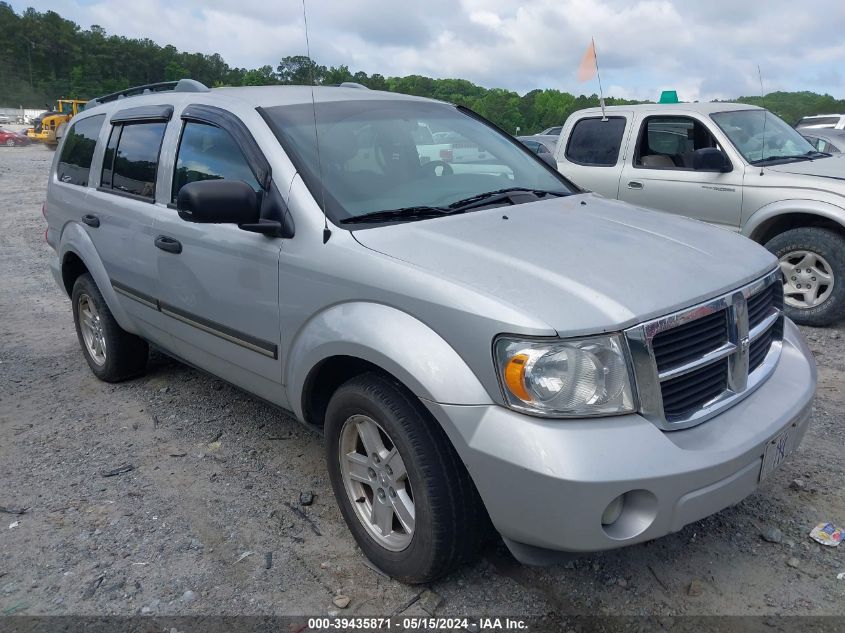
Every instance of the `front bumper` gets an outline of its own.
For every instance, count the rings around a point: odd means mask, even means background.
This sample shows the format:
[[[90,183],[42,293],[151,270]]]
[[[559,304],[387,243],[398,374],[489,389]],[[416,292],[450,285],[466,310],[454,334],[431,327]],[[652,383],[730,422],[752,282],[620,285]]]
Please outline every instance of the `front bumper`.
[[[742,500],[757,488],[766,443],[790,425],[799,442],[807,427],[817,377],[814,360],[795,324],[786,320],[782,354],[774,373],[753,394],[705,423],[684,430],[665,432],[638,415],[575,420],[550,420],[530,417],[496,405],[462,406],[424,402],[445,429],[472,476],[494,524],[518,559],[528,563],[541,563],[553,558],[553,552],[585,552],[609,549],[658,538]],[[608,526],[602,526],[601,515],[615,498],[628,492],[619,520]]]

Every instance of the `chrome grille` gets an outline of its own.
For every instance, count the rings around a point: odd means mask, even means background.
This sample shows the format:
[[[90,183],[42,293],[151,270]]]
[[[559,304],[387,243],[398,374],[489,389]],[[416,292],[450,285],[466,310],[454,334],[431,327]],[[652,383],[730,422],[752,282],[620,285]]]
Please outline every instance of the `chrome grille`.
[[[660,427],[668,430],[686,428],[704,421],[747,395],[763,382],[773,370],[780,353],[783,328],[781,279],[778,271],[774,271],[765,277],[737,290],[697,306],[636,326],[626,332],[634,363],[641,413]]]
[[[727,343],[728,335],[726,312],[722,311],[684,324],[675,328],[663,331],[656,335],[652,342],[652,346],[658,370],[662,372],[687,363]]]
[[[722,393],[727,388],[728,366],[726,359],[722,359],[702,368],[666,381],[661,384],[661,392],[666,420],[670,422],[680,419],[704,405]]]

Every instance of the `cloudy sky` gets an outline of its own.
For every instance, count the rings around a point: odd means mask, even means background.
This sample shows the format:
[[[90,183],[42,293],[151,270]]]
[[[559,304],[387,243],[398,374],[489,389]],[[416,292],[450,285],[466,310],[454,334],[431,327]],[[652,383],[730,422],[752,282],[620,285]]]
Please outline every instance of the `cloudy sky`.
[[[760,93],[757,66],[761,66],[765,90],[811,90],[845,98],[845,2],[841,0],[766,0],[628,0],[425,0],[307,0],[312,57],[324,65],[347,64],[351,69],[386,75],[424,74],[429,76],[465,78],[487,87],[505,87],[522,93],[535,88],[557,88],[579,94],[597,92],[595,83],[578,84],[575,77],[578,64],[591,37],[595,37],[605,93],[616,96],[656,99],[662,89],[677,89],[682,100],[709,99]],[[97,23],[111,33],[148,38],[189,51],[218,52],[233,66],[254,67],[277,63],[282,56],[305,53],[301,0],[10,0],[14,9],[54,10],[87,28]]]

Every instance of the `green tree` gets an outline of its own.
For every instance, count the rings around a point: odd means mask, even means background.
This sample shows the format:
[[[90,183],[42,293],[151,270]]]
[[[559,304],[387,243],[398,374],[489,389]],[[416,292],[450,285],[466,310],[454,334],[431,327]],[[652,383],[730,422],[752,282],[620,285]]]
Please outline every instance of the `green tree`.
[[[284,84],[303,85],[318,84],[323,83],[323,79],[327,71],[326,66],[321,66],[316,63],[307,56],[298,55],[285,57],[280,61],[276,69],[280,83]]]

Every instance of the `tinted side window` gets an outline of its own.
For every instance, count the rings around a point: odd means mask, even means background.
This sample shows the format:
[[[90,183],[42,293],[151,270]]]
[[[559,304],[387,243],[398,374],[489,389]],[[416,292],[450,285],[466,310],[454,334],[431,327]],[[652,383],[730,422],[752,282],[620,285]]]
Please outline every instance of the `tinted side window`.
[[[100,130],[106,115],[97,115],[77,121],[69,127],[62,149],[57,169],[57,177],[62,182],[82,186],[87,186],[91,164]]]
[[[118,130],[122,126],[114,155],[111,187],[116,190],[150,199],[154,198],[156,174],[160,149],[166,126],[166,122],[151,122],[147,123],[133,123],[114,127],[109,145],[112,146],[112,139]],[[107,176],[106,166],[104,163],[104,177]],[[101,186],[109,187],[105,183]]]
[[[609,117],[605,122],[599,117],[582,119],[577,122],[571,132],[565,155],[573,163],[592,166],[614,166],[617,162],[618,157],[626,124],[626,117]]]
[[[104,155],[100,185],[102,187],[111,188],[112,184],[114,157],[117,144],[122,128],[121,124],[112,128],[107,146]]]
[[[216,179],[239,180],[245,182],[258,192],[261,188],[241,151],[229,133],[219,127],[193,122],[186,122],[183,131],[178,152],[171,201],[175,201],[179,191],[185,184],[202,180]]]

